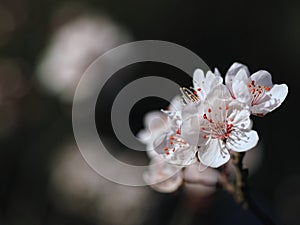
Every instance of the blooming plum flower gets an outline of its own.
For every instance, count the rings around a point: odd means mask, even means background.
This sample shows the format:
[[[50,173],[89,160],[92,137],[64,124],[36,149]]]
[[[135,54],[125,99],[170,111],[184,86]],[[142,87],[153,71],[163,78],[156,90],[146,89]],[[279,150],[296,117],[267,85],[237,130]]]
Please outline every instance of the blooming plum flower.
[[[203,105],[203,111],[199,134],[199,146],[198,158],[203,164],[212,167],[218,167],[228,162],[230,158],[230,151],[243,152],[251,149],[256,146],[259,138],[257,132],[251,129],[250,113],[248,109],[243,108],[239,102],[231,98],[231,96],[228,90],[224,85],[221,85],[216,87],[208,94],[207,99]]]
[[[175,165],[169,163],[159,154],[155,152],[151,155],[151,161],[147,171],[144,174],[144,178],[145,182],[149,184],[152,188],[160,192],[162,192],[166,193],[175,191],[182,185],[183,181],[183,175],[182,168]]]
[[[288,88],[286,84],[273,84],[271,75],[268,71],[264,70],[260,70],[250,75],[248,68],[244,65],[239,63],[234,63],[229,69],[225,76],[225,82],[233,97],[234,98],[243,103],[250,108],[251,113],[258,116],[263,116],[272,111],[280,106],[285,99],[288,92]]]

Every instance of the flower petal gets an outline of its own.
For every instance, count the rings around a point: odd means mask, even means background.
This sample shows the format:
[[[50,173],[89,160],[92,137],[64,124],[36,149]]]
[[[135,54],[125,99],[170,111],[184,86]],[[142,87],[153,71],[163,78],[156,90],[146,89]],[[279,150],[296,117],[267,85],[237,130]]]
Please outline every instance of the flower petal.
[[[271,98],[278,99],[280,103],[281,104],[285,99],[288,93],[288,86],[285,84],[281,84],[279,85],[274,85],[272,89],[270,90],[270,94]]]
[[[252,95],[249,88],[247,86],[249,82],[250,79],[249,78],[247,72],[244,68],[241,68],[237,74],[232,82],[232,92],[234,97],[239,101],[248,105],[251,105]]]
[[[258,71],[253,74],[252,74],[250,78],[255,81],[255,85],[258,85],[267,86],[271,88],[273,87],[272,78],[271,74],[268,71],[264,70],[260,70]]]
[[[153,141],[165,131],[166,131],[168,127],[167,120],[167,116],[163,113],[159,111],[153,111],[148,113],[147,113],[144,118],[144,123],[145,129],[142,130],[138,132],[137,136],[138,140],[147,145],[152,145]]]
[[[199,69],[196,69],[193,74],[193,81],[194,89],[196,89],[200,88],[201,85],[205,78],[203,70]]]
[[[168,147],[167,138],[168,133],[167,135],[167,133],[163,133],[163,134],[157,137],[153,142],[153,147],[155,151],[159,154],[163,154],[164,153],[164,149],[167,145]]]
[[[247,151],[251,149],[257,145],[259,139],[258,135],[256,131],[252,130],[245,132],[232,130],[230,137],[227,140],[226,144],[226,148],[232,150],[232,151],[241,152]]]
[[[251,126],[250,111],[246,109],[240,109],[242,110],[236,109],[235,108],[229,116],[228,115],[229,120],[232,120],[233,125],[238,128],[241,129],[250,129]]]
[[[211,139],[206,146],[204,146],[200,148],[198,153],[198,157],[201,163],[207,166],[215,168],[219,167],[229,161],[230,157],[230,155],[222,141],[218,139]]]
[[[232,64],[228,70],[225,76],[225,85],[230,84],[231,87],[231,84],[233,80],[233,79],[236,75],[240,69],[244,69],[249,77],[249,73],[250,74],[247,66],[243,64],[236,62]]]
[[[288,87],[286,84],[282,84],[280,85],[274,85],[269,94],[267,95],[271,98],[268,98],[268,101],[265,101],[257,105],[252,106],[251,109],[252,114],[262,116],[274,110],[280,106],[285,99],[288,93]]]
[[[175,166],[171,165],[164,161],[160,158],[155,158],[151,160],[151,161],[147,171],[143,174],[143,177],[146,183],[150,185],[155,190],[163,193],[167,193],[176,191],[181,185],[183,180],[183,175],[181,170],[180,167]]]
[[[221,77],[222,80],[222,77],[220,71],[219,72],[218,68],[214,68],[214,73],[217,77]]]
[[[169,150],[169,154],[164,154],[164,157],[167,162],[174,165],[183,166],[191,165],[191,164],[195,163],[197,158],[196,157],[197,148],[192,146],[186,145],[184,146],[175,148],[174,150],[176,150],[173,153],[172,149],[170,152]]]
[[[197,146],[199,134],[200,126],[200,118],[199,116],[201,112],[198,111],[203,109],[199,106],[201,105],[202,106],[201,102],[200,104],[189,104],[183,109],[182,114],[181,136],[181,137],[192,146]]]
[[[168,110],[173,111],[180,111],[183,107],[184,106],[182,102],[182,97],[179,95],[176,96],[172,99],[168,108]]]
[[[203,101],[209,93],[211,89],[217,85],[221,84],[223,81],[222,77],[214,74],[212,71],[207,71],[206,75],[201,69],[196,69],[193,76],[193,81],[194,89],[198,91],[197,94],[198,98]]]

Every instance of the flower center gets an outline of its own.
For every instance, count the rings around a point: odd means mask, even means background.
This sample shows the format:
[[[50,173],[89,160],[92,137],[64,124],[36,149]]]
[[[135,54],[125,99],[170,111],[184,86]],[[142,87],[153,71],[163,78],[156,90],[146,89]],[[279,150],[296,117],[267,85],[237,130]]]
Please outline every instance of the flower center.
[[[266,86],[255,84],[255,81],[253,80],[247,85],[251,92],[252,96],[252,106],[260,103],[261,100],[265,97],[265,93],[271,90],[269,86]]]
[[[214,138],[219,139],[225,142],[229,137],[231,132],[233,128],[232,120],[231,120],[227,118],[228,106],[226,106],[225,109],[225,114],[226,115],[222,116],[224,113],[224,109],[221,108],[223,107],[218,107],[218,112],[213,115],[219,115],[214,117],[216,118],[214,120],[212,116],[210,116],[214,113],[212,109],[210,108],[207,109],[207,113],[204,113],[202,117],[203,117],[203,119],[207,121],[206,125],[202,126],[201,125],[201,129],[204,133],[203,137],[204,139],[209,138]]]
[[[182,94],[182,98],[184,102],[184,104],[193,103],[193,102],[197,102],[199,101],[199,97],[197,95],[201,90],[199,87],[198,90],[196,90],[191,87],[190,88],[190,89],[183,87],[181,88],[180,89],[180,90]]]
[[[180,136],[181,132],[180,129],[177,129],[175,134],[174,135],[170,135],[166,138],[168,139],[167,146],[162,150],[164,150],[166,155],[170,155],[170,153],[172,153],[176,151],[176,149],[184,146],[187,145],[187,141],[186,143]]]

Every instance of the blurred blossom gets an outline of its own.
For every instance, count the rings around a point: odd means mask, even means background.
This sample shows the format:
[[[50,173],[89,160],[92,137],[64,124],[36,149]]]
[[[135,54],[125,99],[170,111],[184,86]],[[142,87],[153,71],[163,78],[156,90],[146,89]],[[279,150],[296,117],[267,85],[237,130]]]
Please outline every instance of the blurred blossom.
[[[66,212],[88,217],[88,219],[96,222],[115,225],[129,225],[141,224],[142,220],[145,219],[147,210],[151,203],[151,193],[147,187],[131,187],[117,184],[107,180],[100,176],[88,166],[74,143],[68,141],[60,150],[54,159],[52,164],[51,181],[51,194],[58,208]],[[115,168],[106,168],[110,170]]]
[[[20,116],[19,109],[20,101],[27,92],[29,88],[28,83],[25,78],[24,71],[24,66],[22,62],[15,59],[0,59],[0,125],[1,123],[0,130],[0,137],[5,136],[9,134],[13,131],[16,126],[18,121],[18,117]]]
[[[16,33],[28,20],[28,2],[27,0],[23,0],[13,1],[4,0],[0,2],[0,46],[5,45]]]
[[[129,41],[129,33],[108,18],[103,16],[86,15],[82,15],[69,20],[69,21],[59,27],[51,38],[49,45],[43,54],[43,55],[37,69],[37,78],[42,87],[52,94],[57,95],[63,102],[68,103],[72,101],[75,90],[79,80],[86,69],[95,59],[109,50],[121,44]]]
[[[186,192],[188,192],[193,195],[198,196],[205,196],[203,197],[209,196],[215,192],[216,190],[217,182],[218,184],[220,178],[220,174],[216,169],[207,167],[199,163],[199,164],[196,163],[185,168],[184,172],[185,186]]]
[[[151,187],[156,190],[160,192],[167,193],[175,191],[182,185],[183,181],[183,174],[181,170],[177,167],[174,165],[168,163],[158,154],[154,156],[153,155],[150,164],[155,164],[155,166],[149,168],[144,175],[144,180],[145,178],[146,183],[151,184]]]
[[[5,6],[0,5],[0,45],[6,42],[10,37],[15,28],[15,21],[11,12],[4,7]]]

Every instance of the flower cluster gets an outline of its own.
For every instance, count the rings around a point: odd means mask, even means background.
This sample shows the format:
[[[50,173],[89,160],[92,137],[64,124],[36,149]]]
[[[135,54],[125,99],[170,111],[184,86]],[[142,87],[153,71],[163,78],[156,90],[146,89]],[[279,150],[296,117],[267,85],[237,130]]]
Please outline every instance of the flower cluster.
[[[280,106],[287,96],[288,88],[286,84],[274,85],[270,73],[264,70],[260,70],[252,74],[248,70],[247,66],[236,62],[229,69],[225,75],[224,81],[218,69],[205,73],[200,69],[195,70],[193,76],[193,87],[187,88],[181,88],[182,96],[175,96],[168,109],[161,112],[154,112],[146,117],[145,126],[147,127],[139,133],[139,137],[142,142],[146,144],[149,155],[153,162],[164,162],[163,166],[155,170],[149,171],[145,176],[146,181],[153,183],[153,179],[164,180],[170,177],[174,180],[172,188],[167,191],[175,190],[181,183],[182,179],[182,172],[178,167],[182,168],[195,163],[199,163],[207,167],[217,168],[227,163],[230,159],[233,152],[244,152],[254,148],[257,144],[259,139],[257,132],[252,129],[253,125],[251,119],[251,115],[262,117]],[[180,171],[177,173],[171,173],[175,170]],[[161,182],[161,187],[167,183]]]

